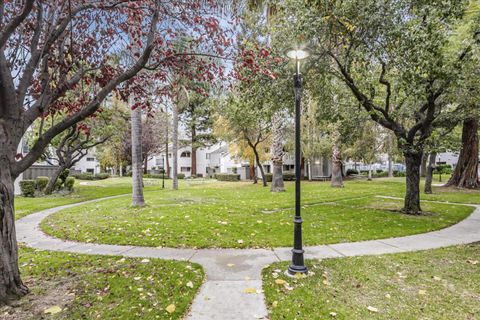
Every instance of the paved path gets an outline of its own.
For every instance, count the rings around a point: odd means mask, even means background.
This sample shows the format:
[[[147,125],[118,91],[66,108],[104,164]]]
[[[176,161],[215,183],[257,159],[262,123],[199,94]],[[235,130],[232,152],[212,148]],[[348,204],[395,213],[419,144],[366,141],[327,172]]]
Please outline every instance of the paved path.
[[[193,303],[190,311],[186,318],[190,320],[220,320],[267,319],[267,312],[262,291],[261,270],[264,266],[274,262],[291,260],[290,248],[258,249],[181,249],[112,245],[84,243],[65,241],[44,234],[39,227],[40,222],[49,215],[64,209],[107,199],[106,198],[49,209],[20,218],[16,224],[18,242],[23,242],[30,247],[48,250],[87,254],[118,255],[129,257],[157,258],[190,261],[201,264],[206,272],[206,279]],[[305,258],[323,258],[394,253],[436,248],[453,245],[464,244],[480,241],[480,205],[469,217],[455,225],[441,230],[417,235],[386,239],[306,247]],[[250,294],[243,292],[247,288],[256,288],[258,293]]]

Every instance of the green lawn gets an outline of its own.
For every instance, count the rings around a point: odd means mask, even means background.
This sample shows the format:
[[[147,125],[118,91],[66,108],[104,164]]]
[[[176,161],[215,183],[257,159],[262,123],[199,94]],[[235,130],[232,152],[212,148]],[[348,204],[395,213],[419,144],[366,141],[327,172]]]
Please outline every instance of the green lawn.
[[[110,179],[94,181],[76,181],[74,192],[68,195],[63,195],[55,194],[50,196],[46,196],[38,198],[28,198],[19,196],[15,197],[15,213],[17,219],[34,212],[50,208],[73,203],[105,197],[131,193],[131,178],[110,178]],[[161,187],[161,180],[152,180],[146,183],[146,191],[157,190]]]
[[[288,278],[283,273],[289,263],[276,263],[263,270],[263,286],[271,319],[295,319],[299,320],[332,319],[385,319],[414,320],[421,319],[470,320],[479,319],[480,309],[480,243],[470,245],[460,246],[410,253],[363,257],[328,259],[321,261],[307,261],[311,274],[306,278]]]
[[[222,182],[196,180],[182,182],[178,191],[157,189],[146,193],[147,208],[131,208],[129,197],[118,198],[62,211],[47,218],[42,224],[43,231],[58,237],[86,242],[148,246],[181,247],[274,247],[291,245],[294,187],[292,183],[287,183],[287,192],[273,194],[266,188],[246,182]],[[424,202],[422,206],[426,214],[422,216],[408,216],[394,211],[402,208],[402,201],[375,197],[379,195],[402,197],[404,192],[404,179],[380,179],[373,181],[347,181],[344,189],[331,188],[328,183],[303,183],[302,190],[305,244],[312,245],[400,236],[421,233],[445,227],[455,223],[469,215],[474,208],[465,206]],[[423,199],[473,203],[478,202],[480,192],[440,191],[435,187],[435,195],[423,196]]]
[[[66,319],[182,319],[205,277],[200,266],[192,263],[154,259],[120,258],[122,257],[84,255],[41,251],[20,247],[20,263],[23,282],[31,289],[31,293],[23,298],[12,307],[0,307],[0,319]],[[61,311],[53,315],[44,312],[53,307],[60,307]],[[171,305],[176,309],[170,313],[165,309]]]

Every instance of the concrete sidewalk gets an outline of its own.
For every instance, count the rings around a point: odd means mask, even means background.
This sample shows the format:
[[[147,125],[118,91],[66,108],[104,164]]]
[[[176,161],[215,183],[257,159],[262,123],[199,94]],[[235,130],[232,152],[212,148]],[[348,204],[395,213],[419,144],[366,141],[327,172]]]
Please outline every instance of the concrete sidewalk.
[[[17,240],[30,247],[39,249],[87,254],[113,255],[190,261],[198,263],[205,269],[206,279],[193,303],[190,311],[186,318],[190,320],[217,319],[221,320],[266,319],[268,315],[262,290],[261,271],[265,265],[280,261],[288,261],[291,257],[290,248],[258,249],[180,249],[97,244],[66,241],[46,235],[39,229],[40,222],[49,215],[61,210],[107,199],[103,198],[49,209],[20,218],[16,223]],[[404,252],[436,248],[480,241],[480,206],[473,206],[477,209],[464,220],[453,226],[433,232],[403,237],[347,243],[305,247],[305,258],[327,258]]]

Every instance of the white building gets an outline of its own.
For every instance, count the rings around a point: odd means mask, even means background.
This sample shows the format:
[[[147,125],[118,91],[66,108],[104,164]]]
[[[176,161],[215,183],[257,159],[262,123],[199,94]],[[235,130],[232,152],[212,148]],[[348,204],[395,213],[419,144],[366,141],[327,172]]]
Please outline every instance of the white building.
[[[207,177],[211,177],[216,173],[236,173],[240,174],[240,179],[245,180],[250,179],[250,165],[248,161],[234,157],[230,154],[226,143],[222,142],[211,146],[197,149],[197,163],[196,167],[197,171],[197,176]],[[331,163],[329,159],[321,158],[310,164],[306,163],[304,166],[304,173],[306,177],[310,174],[313,178],[328,177],[331,173]],[[178,161],[177,172],[185,175],[185,177],[191,177],[192,167],[191,150],[191,146],[184,146],[178,149]],[[165,150],[149,159],[147,169],[148,172],[156,173],[166,168],[166,157]],[[283,172],[294,172],[294,157],[286,152],[283,158]],[[265,173],[271,173],[272,164],[270,160],[262,163]],[[168,161],[170,169],[170,175],[172,175],[172,168],[173,162],[171,148],[169,146]],[[260,177],[260,171],[256,173]]]
[[[87,173],[96,174],[100,173],[100,164],[98,160],[94,148],[93,150],[89,150],[89,152],[73,166],[72,171],[73,171],[81,173]]]

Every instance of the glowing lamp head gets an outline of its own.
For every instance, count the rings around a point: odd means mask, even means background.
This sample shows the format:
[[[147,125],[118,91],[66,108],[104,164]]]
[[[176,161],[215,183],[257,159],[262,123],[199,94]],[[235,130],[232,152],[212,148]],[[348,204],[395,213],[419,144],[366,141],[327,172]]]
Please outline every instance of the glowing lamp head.
[[[310,54],[307,50],[295,49],[297,50],[290,50],[286,52],[287,57],[288,57],[295,60],[302,60],[307,58]]]

